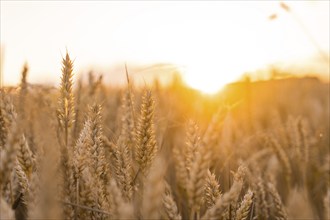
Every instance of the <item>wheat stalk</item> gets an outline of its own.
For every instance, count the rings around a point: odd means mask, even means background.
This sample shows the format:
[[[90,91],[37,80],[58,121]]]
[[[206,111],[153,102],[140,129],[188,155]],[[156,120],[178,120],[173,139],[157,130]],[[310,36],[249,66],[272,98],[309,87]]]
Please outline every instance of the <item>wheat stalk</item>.
[[[165,168],[165,163],[163,159],[161,158],[156,158],[159,160],[155,160],[155,163],[147,177],[145,184],[144,184],[142,204],[142,209],[141,211],[143,219],[158,219],[160,216],[160,209],[162,205],[162,196],[164,192],[165,188],[165,186],[163,178],[165,174],[166,169]]]
[[[329,190],[328,188],[327,193],[324,197],[323,201],[324,211],[324,216],[326,219],[330,219],[330,188]]]
[[[34,172],[31,176],[31,181],[30,179],[29,187],[27,191],[27,197],[26,195],[27,200],[26,205],[27,203],[28,211],[28,218],[33,219],[35,219],[40,218],[41,210],[39,209],[40,201],[40,178],[38,174],[39,173]]]
[[[111,216],[115,219],[132,219],[133,217],[133,207],[131,203],[127,203],[121,193],[121,191],[114,180],[112,179],[111,178],[109,188],[111,200],[111,212],[113,216]]]
[[[58,124],[58,140],[60,145],[61,155],[61,171],[63,184],[62,189],[63,190],[62,194],[64,201],[74,201],[75,194],[74,190],[74,186],[72,165],[72,161],[70,161],[70,154],[72,151],[70,144],[72,135],[71,132],[74,120],[74,107],[73,84],[72,78],[73,76],[73,63],[70,58],[68,53],[66,53],[66,57],[62,61],[62,73],[60,89],[60,96],[58,100],[57,116]],[[64,215],[72,217],[75,215],[72,209],[67,208],[69,207],[64,207]]]
[[[292,171],[289,159],[286,153],[282,147],[276,139],[272,137],[267,138],[268,142],[271,146],[277,157],[284,168],[285,174],[286,174],[285,177],[288,184],[292,183],[291,182],[291,177]]]
[[[8,204],[1,195],[0,200],[0,207],[1,219],[14,219],[14,212]]]

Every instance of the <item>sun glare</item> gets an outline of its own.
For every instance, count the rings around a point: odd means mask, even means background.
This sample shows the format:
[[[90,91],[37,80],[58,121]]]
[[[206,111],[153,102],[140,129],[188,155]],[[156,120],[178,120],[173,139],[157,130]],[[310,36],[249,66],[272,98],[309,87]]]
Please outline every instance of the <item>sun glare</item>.
[[[249,56],[243,51],[251,51],[248,47],[240,47],[244,49],[238,56],[242,61],[238,62],[234,57],[231,57],[227,54],[230,54],[230,50],[225,47],[223,47],[222,53],[218,53],[218,57],[215,59],[202,59],[196,60],[192,59],[191,61],[186,63],[182,71],[184,80],[189,86],[202,92],[206,94],[214,94],[220,91],[223,87],[229,83],[235,82],[241,78],[244,74],[248,72],[252,72],[257,69],[267,64],[267,60],[264,58],[257,55],[259,54],[253,54],[253,56]],[[210,54],[212,50],[205,52]]]
[[[184,72],[183,76],[185,81],[189,86],[202,92],[203,93],[210,94],[214,94],[216,93],[227,84],[235,80],[235,75],[237,78],[237,74],[227,74],[221,69],[217,68],[213,66],[209,66],[206,64],[200,63],[199,65],[193,64],[189,65]]]

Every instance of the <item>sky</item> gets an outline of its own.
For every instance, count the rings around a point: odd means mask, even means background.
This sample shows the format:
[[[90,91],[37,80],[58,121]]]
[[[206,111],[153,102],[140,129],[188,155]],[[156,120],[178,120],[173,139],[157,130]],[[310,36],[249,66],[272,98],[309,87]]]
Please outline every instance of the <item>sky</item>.
[[[290,7],[290,11],[285,11],[278,1],[125,1],[1,1],[1,65],[5,85],[13,85],[18,83],[23,65],[26,61],[30,67],[29,82],[58,84],[61,72],[61,60],[67,49],[74,60],[76,74],[96,68],[110,75],[105,77],[115,83],[123,75],[119,72],[107,73],[114,66],[123,66],[126,62],[128,67],[138,65],[148,66],[156,63],[173,64],[182,70],[185,80],[193,87],[219,88],[223,84],[237,79],[242,73],[264,67],[272,63],[291,62],[303,64],[302,60],[312,57],[319,61],[317,68],[329,73],[328,63],[322,61],[322,53],[329,53],[329,12],[330,8],[329,1],[283,1]],[[275,14],[274,19],[268,18]]]

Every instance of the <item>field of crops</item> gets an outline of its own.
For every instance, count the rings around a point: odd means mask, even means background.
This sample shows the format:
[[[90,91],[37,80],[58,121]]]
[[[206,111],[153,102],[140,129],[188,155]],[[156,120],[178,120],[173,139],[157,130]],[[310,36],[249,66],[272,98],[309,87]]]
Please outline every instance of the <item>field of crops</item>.
[[[254,82],[247,80],[227,85],[220,94],[208,97],[186,86],[178,79],[166,86],[156,83],[142,87],[129,80],[129,72],[126,88],[114,88],[107,85],[95,75],[90,75],[88,83],[73,80],[74,66],[67,54],[63,59],[60,87],[56,88],[30,84],[28,80],[28,67],[23,68],[21,82],[17,87],[5,87],[1,89],[0,114],[0,219],[181,219],[203,220],[216,219],[236,220],[293,219],[330,219],[329,138],[329,84],[314,78],[291,78]]]

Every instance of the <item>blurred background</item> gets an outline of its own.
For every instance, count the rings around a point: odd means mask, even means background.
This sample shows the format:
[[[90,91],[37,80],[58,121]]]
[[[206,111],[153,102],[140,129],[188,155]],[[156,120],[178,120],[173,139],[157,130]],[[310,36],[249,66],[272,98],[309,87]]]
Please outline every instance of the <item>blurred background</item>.
[[[298,75],[313,74],[324,80],[329,81],[329,7],[329,1],[217,1],[196,1],[190,2],[158,1],[154,2],[148,1],[92,1],[67,2],[61,1],[1,1],[1,80],[3,85],[16,85],[19,81],[23,65],[27,62],[30,68],[29,82],[41,84],[59,85],[61,70],[61,59],[68,50],[74,60],[76,78],[92,70],[103,75],[104,81],[109,84],[120,85],[125,82],[125,62],[132,77],[137,82],[147,82],[157,77],[165,84],[175,73],[180,73],[185,83],[190,86],[206,93],[219,91],[225,84],[241,79],[243,75],[249,73],[251,78],[267,79],[272,69],[282,70]]]

